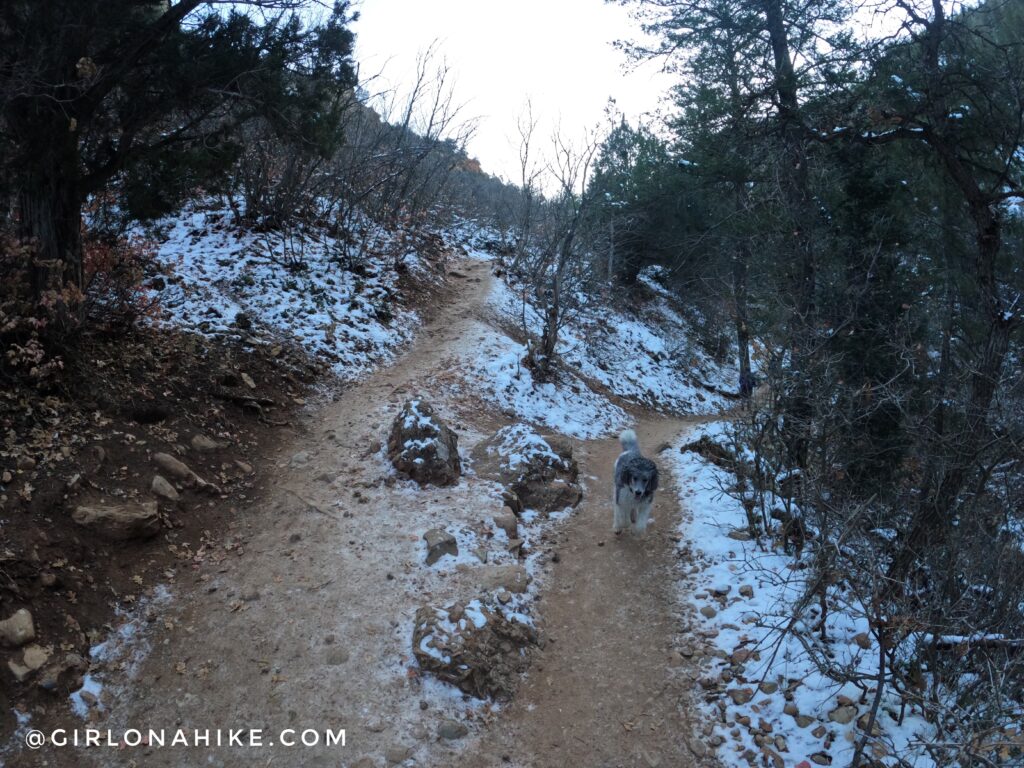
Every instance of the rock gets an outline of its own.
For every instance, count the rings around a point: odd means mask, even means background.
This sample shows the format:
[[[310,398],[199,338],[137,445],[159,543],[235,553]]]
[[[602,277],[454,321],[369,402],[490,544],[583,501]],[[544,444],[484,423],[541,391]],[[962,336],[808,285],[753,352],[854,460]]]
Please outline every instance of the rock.
[[[397,471],[417,482],[421,487],[426,485],[449,486],[457,483],[462,471],[457,442],[457,435],[437,417],[432,407],[422,399],[408,400],[393,422],[387,445],[388,456]]]
[[[739,705],[745,704],[751,701],[754,695],[753,689],[749,688],[734,688],[727,691],[734,704]]]
[[[507,487],[503,498],[514,514],[519,515],[523,509],[532,509],[544,514],[576,506],[582,498],[582,490],[578,482],[578,464],[573,458],[571,441],[558,435],[540,435],[524,424],[514,424],[500,430],[473,448],[476,474],[497,481]]]
[[[151,492],[155,495],[170,501],[177,501],[180,497],[178,492],[170,482],[161,475],[154,475],[151,485]]]
[[[153,455],[152,459],[154,463],[172,477],[184,481],[193,481],[197,476],[187,465],[169,454],[160,452]]]
[[[348,662],[350,658],[350,655],[348,651],[344,649],[335,647],[329,650],[326,657],[326,664],[329,666],[339,666]]]
[[[696,757],[701,758],[707,754],[708,750],[707,745],[702,741],[696,738],[692,738],[687,741],[687,745],[690,750]]]
[[[870,650],[872,647],[871,637],[865,632],[857,633],[853,638],[853,642],[860,648],[864,650]]]
[[[40,574],[40,584],[45,588],[51,588],[58,585],[58,577],[53,572],[45,571]]]
[[[743,664],[751,658],[754,654],[754,652],[748,649],[738,648],[731,654],[730,659],[733,664]]]
[[[793,717],[799,716],[799,710],[797,706],[794,702],[787,702],[783,709],[784,713]]]
[[[67,653],[62,660],[49,664],[43,671],[38,681],[38,687],[49,692],[55,692],[59,691],[68,692],[79,689],[82,685],[82,677],[89,667],[88,662],[77,653]]]
[[[516,564],[511,564],[475,569],[479,575],[477,582],[481,589],[486,591],[503,590],[517,594],[525,593],[532,579],[532,578],[524,566]]]
[[[447,610],[425,605],[416,612],[412,641],[413,654],[421,669],[475,697],[507,701],[528,664],[528,656],[523,650],[538,643],[536,631],[528,625],[513,621],[475,600],[465,606],[464,615],[456,620]]]
[[[426,565],[432,565],[445,555],[458,556],[458,550],[457,542],[454,536],[445,530],[438,528],[429,529],[423,536],[427,547]]]
[[[507,605],[511,601],[512,597],[511,593],[506,590],[501,590],[497,596],[498,601],[503,605]]]
[[[746,529],[733,529],[727,534],[728,538],[738,541],[744,542],[752,540],[751,534]]]
[[[293,455],[290,460],[289,465],[292,468],[300,468],[305,466],[309,463],[310,457],[309,453],[305,451],[300,451]]]
[[[156,501],[139,503],[127,502],[119,504],[97,505],[83,505],[76,508],[71,517],[75,523],[95,532],[104,538],[115,541],[149,538],[159,533],[162,528]]]
[[[500,512],[494,515],[493,520],[496,526],[505,532],[509,539],[515,539],[518,535],[518,520],[512,511],[506,507]]]
[[[30,675],[44,666],[50,658],[50,651],[36,644],[33,644],[26,647],[22,653],[20,662],[13,659],[9,660],[8,666],[14,676],[18,682],[22,682]]]
[[[250,389],[256,389],[256,384],[252,377],[246,372],[241,372],[240,377],[245,385]]]
[[[714,618],[717,614],[717,610],[713,607],[709,605],[705,605],[700,608],[700,613],[705,617],[709,619]]]
[[[753,589],[751,585],[742,585],[739,589],[739,594],[743,597],[749,599],[753,597],[754,593]]]
[[[808,727],[815,722],[815,718],[805,715],[796,715],[794,719],[795,719],[797,726],[802,729]]]
[[[253,474],[254,470],[253,466],[250,464],[241,460],[235,460],[235,466],[241,471],[245,474],[249,475]]]
[[[33,618],[29,610],[23,608],[18,610],[10,617],[0,622],[0,644],[10,647],[18,647],[34,639],[35,635]]]
[[[221,444],[207,436],[202,434],[195,434],[190,441],[193,449],[200,452],[206,452],[216,450],[222,447]]]
[[[777,692],[778,688],[778,684],[774,682],[769,681],[765,681],[759,684],[759,690],[766,694],[773,694]],[[759,661],[759,653],[757,659]]]
[[[396,765],[401,763],[411,757],[413,751],[411,747],[396,744],[387,748],[385,752],[385,759],[389,765]]]
[[[502,499],[505,506],[508,509],[517,516],[521,515],[523,508],[522,503],[517,494],[506,489],[502,491]]]
[[[438,736],[442,739],[449,741],[457,740],[466,736],[469,732],[468,727],[463,723],[453,720],[447,720],[438,729]]]
[[[831,765],[832,761],[832,757],[826,752],[818,752],[810,755],[811,761],[818,765]]]
[[[851,704],[839,706],[828,714],[829,719],[834,722],[845,725],[853,721],[857,714],[857,707]]]
[[[820,725],[812,731],[812,736],[818,739],[823,738],[827,732],[827,728],[823,725]]]
[[[32,644],[24,648],[23,655],[23,663],[32,670],[36,670],[42,667],[49,659],[50,655],[50,651],[36,644]]]
[[[857,726],[860,730],[865,731],[868,729],[870,718],[870,713],[863,713],[857,720]],[[873,723],[871,723],[871,735],[877,737],[882,735],[882,730],[877,720]]]

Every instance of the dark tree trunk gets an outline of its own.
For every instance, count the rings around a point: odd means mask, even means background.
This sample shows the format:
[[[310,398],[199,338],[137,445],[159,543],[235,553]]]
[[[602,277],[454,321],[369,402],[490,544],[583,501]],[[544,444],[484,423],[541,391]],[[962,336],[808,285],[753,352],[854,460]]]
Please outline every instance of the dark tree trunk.
[[[739,375],[739,393],[742,398],[749,398],[753,392],[754,384],[751,370],[749,342],[750,338],[747,308],[747,276],[749,260],[749,249],[745,241],[733,256],[733,288],[735,307],[735,320],[738,351]]]
[[[808,222],[813,207],[810,193],[806,139],[801,121],[797,77],[793,66],[783,7],[781,0],[762,0],[774,68],[774,83],[783,149],[780,178],[780,186],[791,226],[788,236],[791,245],[793,262],[791,275],[792,313],[789,322],[789,341],[793,381],[784,405],[783,432],[791,464],[800,467],[806,466],[812,413],[810,388],[814,365],[815,292],[817,265]]]
[[[995,266],[1001,243],[1001,222],[990,206],[977,199],[970,204],[977,231],[974,277],[980,304],[978,315],[984,326],[984,338],[971,372],[966,409],[957,429],[945,428],[943,433],[937,435],[928,460],[922,494],[912,519],[909,531],[889,570],[892,587],[896,588],[908,574],[919,553],[926,550],[941,551],[948,544],[953,528],[954,510],[966,483],[977,464],[979,454],[989,435],[988,424],[992,403],[1002,372],[1016,318],[1002,308],[995,276]]]
[[[24,159],[17,171],[18,235],[35,243],[35,263],[31,271],[33,287],[37,299],[50,290],[63,291],[67,286],[79,290],[83,289],[83,274],[81,228],[81,196],[78,139],[74,124],[65,115],[40,109],[27,101],[14,105],[7,114],[9,124],[25,143]]]

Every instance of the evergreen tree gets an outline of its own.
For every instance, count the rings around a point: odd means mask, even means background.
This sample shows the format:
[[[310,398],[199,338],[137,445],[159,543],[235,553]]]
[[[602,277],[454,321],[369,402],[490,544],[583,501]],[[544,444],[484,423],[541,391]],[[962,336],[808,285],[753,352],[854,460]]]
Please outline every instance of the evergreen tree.
[[[236,139],[240,127],[259,115],[278,130],[315,141],[327,135],[337,117],[338,93],[354,85],[347,2],[338,2],[324,24],[304,26],[297,2],[254,2],[223,5],[192,0],[169,2],[153,0],[12,0],[0,6],[0,156],[8,194],[13,196],[20,235],[35,242],[34,290],[38,298],[51,291],[60,303],[82,287],[81,209],[84,201],[115,178],[128,178],[129,201],[151,212],[174,203],[173,188],[207,182],[225,171],[238,153]]]

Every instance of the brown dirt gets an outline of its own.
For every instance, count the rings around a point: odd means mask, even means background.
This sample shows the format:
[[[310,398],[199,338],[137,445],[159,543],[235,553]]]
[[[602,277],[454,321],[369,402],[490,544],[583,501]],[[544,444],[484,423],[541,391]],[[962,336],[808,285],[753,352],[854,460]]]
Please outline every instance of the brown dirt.
[[[287,423],[317,372],[299,357],[283,350],[272,356],[267,348],[243,349],[237,345],[168,331],[133,331],[116,336],[91,335],[82,339],[78,359],[69,360],[63,388],[44,393],[21,385],[6,389],[0,407],[0,422],[6,438],[0,452],[0,473],[9,472],[10,482],[0,484],[0,618],[24,607],[32,611],[38,642],[58,655],[71,651],[84,656],[119,608],[131,606],[152,584],[172,580],[178,567],[188,567],[210,532],[222,529],[238,509],[246,509],[259,492],[257,479],[236,466],[236,459],[253,464],[282,428],[271,423]],[[80,504],[128,499],[151,500],[152,454],[160,451],[178,455],[202,477],[219,485],[220,496],[182,487],[180,501],[159,503],[166,528],[158,537],[145,541],[109,542],[73,524],[70,513]],[[66,709],[66,699],[38,690],[33,679],[18,685],[7,669],[5,653],[0,670],[0,743],[8,738],[14,726],[14,706],[39,718]],[[249,395],[239,373],[251,376],[264,403],[259,414],[230,397]],[[221,447],[199,453],[188,446],[197,433],[214,439]]]
[[[485,733],[462,765],[472,768],[511,765],[535,768],[582,766],[591,768],[672,766],[676,768],[701,765],[687,746],[693,729],[688,704],[694,670],[673,654],[685,629],[679,617],[677,591],[677,555],[671,533],[676,527],[680,511],[668,471],[662,467],[662,485],[652,515],[655,522],[644,538],[612,534],[610,496],[613,464],[620,451],[617,439],[584,442],[580,457],[582,475],[589,478],[584,504],[558,536],[559,561],[551,574],[540,627],[548,645],[498,726]],[[648,450],[674,439],[687,425],[701,421],[649,416],[640,419],[636,429],[642,447]]]

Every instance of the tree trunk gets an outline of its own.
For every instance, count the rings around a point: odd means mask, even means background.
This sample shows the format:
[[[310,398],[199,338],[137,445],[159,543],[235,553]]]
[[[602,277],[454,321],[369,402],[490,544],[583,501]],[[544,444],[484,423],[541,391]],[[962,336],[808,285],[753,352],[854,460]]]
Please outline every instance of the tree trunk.
[[[733,256],[733,289],[735,309],[735,320],[738,351],[739,375],[739,393],[742,398],[749,398],[753,390],[753,379],[751,371],[749,342],[750,336],[749,332],[747,306],[747,278],[749,259],[749,247],[745,240],[739,246]]]
[[[8,117],[16,133],[27,139],[22,166],[18,171],[18,235],[35,243],[35,262],[32,268],[32,285],[37,301],[48,291],[62,291],[69,286],[80,291],[83,287],[83,275],[81,229],[81,194],[79,180],[78,136],[64,116],[52,114],[39,114],[29,104],[22,110],[9,112]]]
[[[994,395],[1000,379],[1016,317],[1002,309],[994,270],[1001,243],[1001,222],[988,205],[976,200],[971,206],[977,230],[977,250],[974,279],[979,292],[980,318],[985,324],[985,336],[971,374],[965,413],[958,429],[938,436],[928,461],[924,489],[906,537],[890,568],[890,583],[896,588],[908,574],[919,551],[942,551],[951,536],[955,506],[976,463],[983,444],[988,438],[988,420]]]
[[[793,310],[789,320],[789,341],[793,382],[784,406],[783,431],[790,462],[797,467],[806,467],[812,416],[810,384],[814,366],[815,292],[817,265],[808,222],[813,207],[809,190],[808,162],[804,130],[801,123],[797,80],[788,39],[783,6],[780,0],[763,0],[767,31],[774,61],[773,84],[778,103],[778,114],[783,145],[783,153],[780,171],[781,190],[791,224],[788,238],[792,244],[793,270],[791,277]]]

